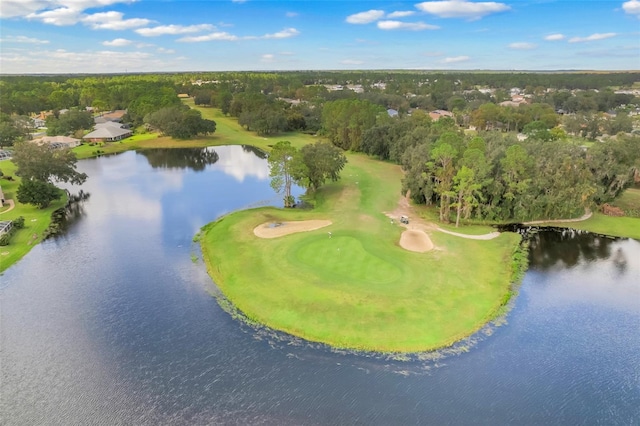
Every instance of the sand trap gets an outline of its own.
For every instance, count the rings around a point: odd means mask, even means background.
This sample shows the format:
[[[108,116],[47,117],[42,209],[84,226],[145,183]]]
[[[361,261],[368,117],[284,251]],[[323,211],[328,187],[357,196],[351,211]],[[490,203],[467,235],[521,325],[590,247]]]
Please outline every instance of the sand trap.
[[[418,230],[405,230],[401,235],[400,241],[399,243],[401,247],[407,250],[417,252],[426,252],[432,250],[434,246],[428,235],[424,231]]]
[[[260,238],[275,238],[295,233],[316,230],[333,224],[330,220],[308,220],[306,221],[278,222],[268,222],[255,227],[253,233]]]

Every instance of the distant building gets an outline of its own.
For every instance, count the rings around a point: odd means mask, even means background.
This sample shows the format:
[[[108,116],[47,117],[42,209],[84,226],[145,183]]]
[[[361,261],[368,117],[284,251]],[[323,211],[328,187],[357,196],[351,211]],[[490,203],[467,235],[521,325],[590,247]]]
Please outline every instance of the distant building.
[[[33,117],[32,120],[34,128],[39,128],[44,127],[46,126],[46,122],[44,119],[37,117]]]
[[[92,143],[103,142],[112,142],[121,140],[126,138],[132,135],[132,131],[130,129],[126,129],[116,125],[110,125],[106,123],[102,123],[107,125],[98,127],[98,124],[95,130],[89,133],[83,137],[83,140],[88,141]]]
[[[429,113],[429,115],[433,121],[436,121],[443,117],[447,117],[454,118],[454,114],[450,112],[445,110],[434,110]]]
[[[390,117],[398,117],[399,114],[397,110],[393,109],[389,108],[391,109],[387,109],[387,112]]]
[[[95,118],[94,120],[96,123],[101,122],[111,121],[112,122],[121,122],[124,116],[127,112],[126,110],[116,110],[109,112],[105,113],[100,116]],[[102,119],[99,122],[98,119]]]
[[[78,139],[65,136],[44,136],[37,139],[32,140],[32,142],[41,145],[47,145],[53,148],[57,148],[64,147],[72,148],[80,145],[81,141]]]

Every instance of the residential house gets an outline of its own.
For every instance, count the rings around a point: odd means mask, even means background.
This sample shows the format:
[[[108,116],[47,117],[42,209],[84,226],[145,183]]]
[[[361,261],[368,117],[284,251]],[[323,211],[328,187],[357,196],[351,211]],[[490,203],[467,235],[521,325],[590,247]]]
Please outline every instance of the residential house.
[[[95,130],[89,133],[83,137],[83,140],[93,143],[104,142],[112,142],[124,139],[132,135],[132,131],[130,129],[126,129],[116,124],[103,123],[101,124],[97,124]]]
[[[44,136],[37,139],[32,140],[32,142],[41,145],[47,145],[53,148],[58,148],[65,147],[72,148],[80,145],[81,141],[78,139],[65,136]]]
[[[93,120],[95,121],[99,118],[100,118],[106,121],[117,122],[121,122],[124,116],[127,112],[126,110],[117,110],[109,112],[103,114],[95,119]]]
[[[390,117],[398,117],[399,114],[397,110],[393,109],[389,108],[391,109],[387,109],[387,112]]]
[[[46,126],[46,121],[38,116],[32,118],[33,126],[35,128],[41,128]]]
[[[436,121],[443,117],[449,117],[453,119],[454,117],[453,113],[450,112],[445,110],[434,110],[429,113],[429,115],[433,121]]]

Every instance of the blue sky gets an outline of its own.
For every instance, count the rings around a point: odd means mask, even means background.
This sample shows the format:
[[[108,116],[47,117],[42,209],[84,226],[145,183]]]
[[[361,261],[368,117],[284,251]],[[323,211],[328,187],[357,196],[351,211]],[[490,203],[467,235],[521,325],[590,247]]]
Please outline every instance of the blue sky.
[[[640,70],[640,0],[616,1],[569,0],[491,1],[447,0],[416,2],[392,1],[305,1],[225,0],[203,1],[172,0],[1,0],[0,5],[0,73],[81,73],[194,71],[337,69],[412,69],[563,70],[574,69],[597,70]]]

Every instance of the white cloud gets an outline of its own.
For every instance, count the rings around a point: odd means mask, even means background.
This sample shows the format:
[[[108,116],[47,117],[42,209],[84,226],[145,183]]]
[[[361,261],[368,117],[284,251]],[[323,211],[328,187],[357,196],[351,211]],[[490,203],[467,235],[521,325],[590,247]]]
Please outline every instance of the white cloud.
[[[544,38],[545,40],[550,41],[557,41],[565,39],[565,35],[558,33],[556,34],[552,34],[545,37]]]
[[[149,37],[153,37],[165,35],[170,35],[187,34],[200,32],[214,29],[214,26],[209,24],[199,24],[197,25],[184,26],[180,25],[163,25],[150,28],[140,28],[134,31],[142,36]]]
[[[614,33],[595,33],[586,37],[574,37],[568,40],[569,42],[570,43],[585,42],[601,40],[611,38],[616,36],[618,34]]]
[[[5,38],[0,39],[2,43],[19,43],[40,44],[47,44],[50,42],[47,40],[42,40],[25,36],[8,36]]]
[[[174,49],[168,49],[163,47],[159,47],[157,50],[158,53],[168,54],[172,54],[176,53]]]
[[[61,49],[50,51],[36,50],[26,53],[22,52],[14,54],[4,52],[0,60],[2,71],[8,73],[25,73],[25,70],[35,70],[42,73],[66,73],[70,71],[84,73],[102,73],[110,69],[112,72],[129,70],[144,71],[154,71],[162,69],[167,69],[174,66],[174,61],[168,62],[161,61],[149,53],[136,51],[132,52],[125,52],[108,50],[80,52],[75,52]]]
[[[38,13],[31,13],[26,16],[27,19],[33,19],[42,21],[44,23],[52,25],[61,26],[76,25],[81,19],[81,14],[79,10],[70,8],[56,8],[58,9],[49,10]]]
[[[229,41],[248,40],[271,39],[283,39],[296,36],[301,33],[296,28],[287,28],[275,33],[262,35],[263,36],[247,36],[241,37],[225,32],[215,32],[210,34],[199,36],[189,36],[178,39],[179,42],[195,42],[218,41]]]
[[[346,18],[346,22],[353,24],[367,24],[383,18],[385,14],[385,12],[381,10],[370,10],[368,11],[362,12],[351,15]]]
[[[287,12],[286,12],[285,16],[289,18],[293,18],[298,16],[300,15],[296,12],[293,12],[289,11]]]
[[[261,62],[264,62],[271,63],[275,61],[275,55],[271,54],[263,54],[261,57]]]
[[[410,23],[392,20],[387,20],[383,21],[379,21],[377,24],[377,28],[384,30],[409,30],[414,31],[431,30],[435,30],[440,28],[440,27],[433,25],[426,24],[421,22]]]
[[[343,60],[339,63],[346,65],[360,65],[364,63],[364,62],[360,60],[346,59],[347,60]]]
[[[80,21],[94,29],[119,30],[125,30],[148,25],[153,21],[147,19],[141,18],[123,19],[124,14],[120,12],[112,11],[102,12],[83,16]]]
[[[387,14],[386,18],[393,19],[406,17],[414,15],[416,13],[413,11],[394,11],[394,12]]]
[[[457,56],[455,57],[449,57],[445,58],[440,62],[447,64],[463,62],[470,60],[470,57],[468,56]]]
[[[27,19],[40,21],[47,24],[59,26],[68,26],[82,23],[94,29],[124,30],[138,27],[150,24],[152,21],[141,18],[123,19],[124,13],[113,11],[103,12],[87,15],[82,13],[82,9],[75,6],[73,7],[62,7],[37,13],[31,13],[25,16]]]
[[[102,43],[104,46],[117,47],[121,47],[130,45],[133,41],[122,38],[116,38],[116,39],[109,41],[105,41]]]
[[[226,32],[215,32],[210,34],[198,36],[189,36],[181,38],[176,41],[180,42],[195,42],[218,41],[236,41],[241,39],[239,37]]]
[[[513,42],[515,43],[511,43],[507,46],[511,49],[518,50],[529,50],[534,49],[538,46],[537,45],[533,43],[521,42]]]
[[[512,9],[504,3],[490,2],[472,2],[465,0],[445,0],[443,1],[430,1],[419,3],[415,5],[418,9],[424,12],[435,15],[442,18],[464,18],[473,20],[481,18],[489,14],[502,12]]]
[[[286,28],[281,31],[271,34],[266,34],[261,38],[268,39],[282,39],[287,38],[294,37],[300,34],[300,33],[297,29],[293,28]]]
[[[626,14],[635,15],[640,19],[640,1],[638,0],[631,0],[623,3],[622,7]]]
[[[278,53],[281,55],[286,56],[292,56],[296,54],[293,52],[287,51],[283,51]]]
[[[87,9],[103,7],[119,3],[123,3],[127,4],[132,3],[137,0],[2,0],[0,7],[0,17],[4,18],[13,17],[25,17],[40,11],[52,11],[58,9],[70,9],[79,13]]]

